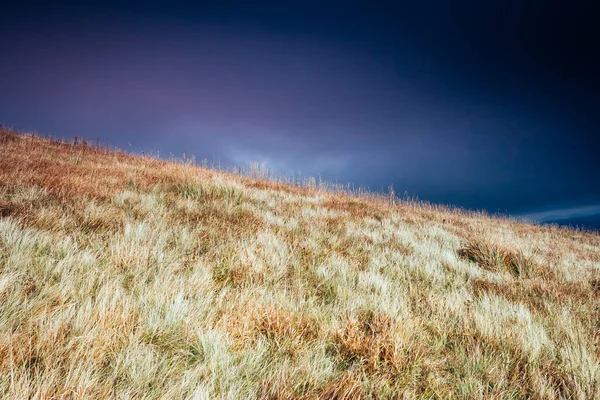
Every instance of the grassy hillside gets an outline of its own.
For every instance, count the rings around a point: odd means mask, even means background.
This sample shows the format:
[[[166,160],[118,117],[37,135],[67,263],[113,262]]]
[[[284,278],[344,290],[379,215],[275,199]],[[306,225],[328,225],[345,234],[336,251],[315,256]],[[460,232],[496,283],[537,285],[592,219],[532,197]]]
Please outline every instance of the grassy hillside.
[[[1,131],[0,138],[0,398],[199,398],[315,398],[334,399],[377,398],[600,398],[600,235],[572,230],[529,225],[456,210],[328,192],[315,187],[303,188],[196,167]]]

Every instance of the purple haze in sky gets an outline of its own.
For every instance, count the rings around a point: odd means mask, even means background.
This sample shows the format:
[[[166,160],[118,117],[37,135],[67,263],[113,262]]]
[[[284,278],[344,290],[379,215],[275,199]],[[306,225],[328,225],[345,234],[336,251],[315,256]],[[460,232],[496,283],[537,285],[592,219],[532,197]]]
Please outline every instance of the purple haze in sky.
[[[76,135],[106,142],[124,149],[180,156],[184,153],[234,166],[263,160],[274,173],[311,175],[381,191],[393,183],[397,193],[405,192],[423,199],[498,212],[526,213],[564,203],[577,207],[600,204],[599,168],[598,61],[592,56],[594,27],[586,9],[575,5],[568,9],[553,3],[452,3],[378,5],[319,3],[286,8],[270,3],[183,7],[149,2],[142,7],[123,2],[72,6],[17,4],[7,12],[0,33],[0,124],[71,138]]]

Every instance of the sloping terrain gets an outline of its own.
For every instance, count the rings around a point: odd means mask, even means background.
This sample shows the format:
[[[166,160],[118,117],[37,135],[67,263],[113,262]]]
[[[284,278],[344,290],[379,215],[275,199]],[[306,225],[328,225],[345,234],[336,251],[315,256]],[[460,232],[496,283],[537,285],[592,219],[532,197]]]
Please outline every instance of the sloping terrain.
[[[371,398],[600,398],[600,236],[592,233],[532,225],[444,208],[326,191],[315,186],[301,187],[177,163],[0,131],[0,398],[174,398],[315,398],[338,399]]]

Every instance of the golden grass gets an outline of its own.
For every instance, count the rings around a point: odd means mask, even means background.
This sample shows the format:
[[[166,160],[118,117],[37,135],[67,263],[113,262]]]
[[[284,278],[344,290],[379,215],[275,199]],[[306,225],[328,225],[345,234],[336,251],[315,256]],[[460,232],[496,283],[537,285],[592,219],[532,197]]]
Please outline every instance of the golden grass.
[[[600,398],[600,237],[594,233],[526,224],[448,208],[410,202],[391,202],[389,197],[328,190],[317,184],[291,184],[201,168],[194,165],[133,156],[80,143],[66,143],[0,130],[0,397],[9,399],[128,398],[270,398],[274,399],[441,398],[562,398],[585,399]]]

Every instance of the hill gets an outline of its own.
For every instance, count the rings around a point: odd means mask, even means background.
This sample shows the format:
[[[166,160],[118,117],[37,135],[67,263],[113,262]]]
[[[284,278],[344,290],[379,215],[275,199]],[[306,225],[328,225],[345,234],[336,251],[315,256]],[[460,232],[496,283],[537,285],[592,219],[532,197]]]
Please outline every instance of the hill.
[[[0,398],[280,398],[352,399],[357,398],[600,398],[600,235],[554,226],[539,226],[441,207],[325,190],[314,185],[298,186],[202,168],[194,165],[135,156],[78,143],[69,143],[0,131]]]

